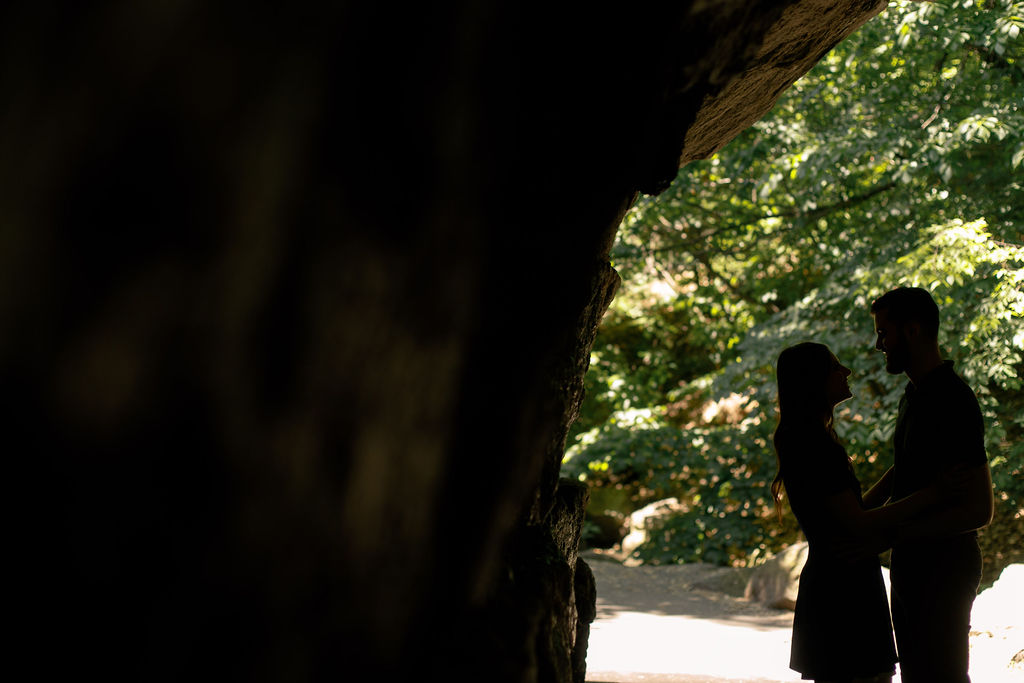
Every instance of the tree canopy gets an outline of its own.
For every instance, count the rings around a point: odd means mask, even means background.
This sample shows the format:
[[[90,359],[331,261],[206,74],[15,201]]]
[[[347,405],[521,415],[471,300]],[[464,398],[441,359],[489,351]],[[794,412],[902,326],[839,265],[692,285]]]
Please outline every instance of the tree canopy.
[[[887,289],[903,284],[930,289],[942,312],[941,346],[976,392],[986,419],[987,447],[997,494],[997,518],[987,535],[986,559],[1002,566],[1024,545],[1024,395],[1024,78],[1024,2],[957,0],[927,3],[897,2],[840,44],[780,98],[774,109],[708,160],[686,165],[663,195],[640,198],[623,221],[612,256],[624,282],[599,331],[586,381],[587,399],[572,433],[563,472],[589,482],[595,504],[627,511],[661,498],[678,496],[685,510],[664,523],[637,555],[650,562],[701,560],[722,563],[749,563],[795,539],[796,522],[776,523],[768,487],[777,467],[770,439],[776,420],[773,364],[782,347],[810,338],[827,344],[852,371],[853,399],[841,405],[836,425],[864,485],[892,464],[889,440],[904,379],[887,375],[873,345],[869,302]]]

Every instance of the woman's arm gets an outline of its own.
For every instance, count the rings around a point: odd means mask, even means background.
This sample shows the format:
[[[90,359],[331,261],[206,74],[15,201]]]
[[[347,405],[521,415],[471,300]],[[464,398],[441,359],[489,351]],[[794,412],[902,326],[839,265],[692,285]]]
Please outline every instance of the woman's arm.
[[[890,499],[892,492],[894,467],[890,467],[885,473],[863,496],[863,500],[864,508],[869,509],[877,508],[883,505]]]
[[[903,528],[913,518],[919,515],[942,500],[942,491],[937,485],[922,490],[893,503],[870,509],[864,509],[852,491],[845,491],[826,498],[826,507],[845,533],[862,541],[872,554],[883,551],[892,545],[898,529]],[[873,492],[889,476],[888,472],[872,489]]]
[[[882,552],[897,542],[916,539],[934,538],[959,534],[986,526],[991,520],[993,508],[992,484],[987,465],[969,468],[956,467],[949,470],[934,484],[896,502],[871,509],[862,508],[852,491],[841,492],[826,499],[826,506],[844,532],[858,541],[848,544],[843,554],[853,556]],[[888,472],[868,493],[875,491],[890,474]]]

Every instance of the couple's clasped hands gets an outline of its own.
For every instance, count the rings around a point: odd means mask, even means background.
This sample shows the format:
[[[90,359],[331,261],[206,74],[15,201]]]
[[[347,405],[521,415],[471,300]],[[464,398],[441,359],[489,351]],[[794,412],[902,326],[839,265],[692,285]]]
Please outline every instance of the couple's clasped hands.
[[[914,513],[904,517],[881,523],[860,525],[854,533],[834,543],[833,554],[842,561],[853,562],[876,556],[901,542],[912,540],[917,537]],[[896,511],[892,506],[900,505],[907,509],[922,512],[929,508],[954,504],[969,493],[975,474],[970,467],[959,465],[942,471],[931,485],[906,498],[888,503],[873,510],[864,510],[865,516]]]

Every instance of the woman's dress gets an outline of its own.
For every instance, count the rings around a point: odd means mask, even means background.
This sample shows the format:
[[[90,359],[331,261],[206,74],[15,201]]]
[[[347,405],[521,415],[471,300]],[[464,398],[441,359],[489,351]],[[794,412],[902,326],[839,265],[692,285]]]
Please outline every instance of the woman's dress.
[[[823,436],[816,440],[790,449],[783,467],[783,482],[792,509],[808,541],[808,558],[801,573],[794,617],[790,667],[803,674],[803,679],[840,679],[852,676],[865,677],[892,672],[897,658],[893,639],[890,612],[878,557],[850,561],[839,559],[835,553],[835,544],[844,540],[840,526],[826,505],[826,498],[850,490],[862,505],[860,486],[842,446]]]

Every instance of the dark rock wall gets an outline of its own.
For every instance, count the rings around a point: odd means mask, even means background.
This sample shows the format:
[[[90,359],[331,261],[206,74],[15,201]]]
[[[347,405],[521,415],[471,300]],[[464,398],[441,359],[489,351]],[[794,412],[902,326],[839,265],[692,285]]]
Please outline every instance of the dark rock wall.
[[[742,77],[731,79],[706,99],[696,119],[686,132],[683,150],[679,160],[681,166],[694,160],[707,158],[770,110],[782,92],[810,69],[833,47],[886,6],[885,0],[856,0],[844,2],[825,0],[803,0],[786,5],[762,39],[748,43],[748,51],[743,54],[749,59],[742,68]]]
[[[376,679],[555,681],[580,672],[574,581],[588,587],[563,541],[574,537],[569,509],[583,498],[556,484],[565,433],[577,410],[592,337],[618,282],[606,259],[616,226],[638,191],[657,192],[670,181],[687,149],[713,150],[764,111],[764,99],[729,101],[730,125],[687,134],[755,60],[770,64],[764,36],[789,35],[779,24],[791,2],[643,3],[623,9],[541,3],[455,2],[401,6],[367,2],[295,3],[273,8],[194,1],[67,3],[40,1],[0,9],[0,150],[0,380],[8,479],[18,650],[41,678],[96,671],[111,680],[329,680],[368,666]],[[808,67],[837,37],[832,19],[813,18],[810,31],[826,39],[802,50]],[[878,8],[847,1],[839,12],[850,27]],[[778,93],[787,83],[767,80],[755,90]]]

